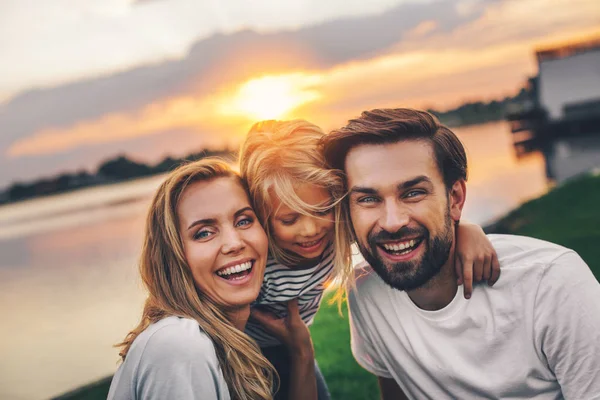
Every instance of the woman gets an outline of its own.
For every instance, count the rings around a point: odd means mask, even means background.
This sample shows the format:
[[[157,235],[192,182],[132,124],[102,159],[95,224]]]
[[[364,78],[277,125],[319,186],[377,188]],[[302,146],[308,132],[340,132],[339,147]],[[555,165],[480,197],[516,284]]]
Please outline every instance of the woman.
[[[256,299],[262,283],[268,248],[265,232],[258,222],[241,179],[222,161],[207,159],[185,165],[172,172],[156,193],[147,218],[146,231],[139,272],[149,293],[140,323],[120,345],[123,362],[113,379],[108,399],[272,399],[273,368],[261,353],[254,341],[243,332],[250,313],[250,303]],[[289,315],[285,323],[258,316],[287,346],[292,357],[293,381],[289,391],[291,399],[316,399],[313,353],[309,332],[299,316],[297,302],[289,302],[288,307]]]

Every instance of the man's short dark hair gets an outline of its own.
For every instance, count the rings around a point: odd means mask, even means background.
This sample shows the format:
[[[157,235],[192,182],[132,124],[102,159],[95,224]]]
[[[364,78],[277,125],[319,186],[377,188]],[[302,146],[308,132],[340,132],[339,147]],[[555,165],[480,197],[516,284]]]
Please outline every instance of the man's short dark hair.
[[[322,143],[324,155],[330,167],[344,171],[346,156],[351,149],[357,146],[365,144],[383,144],[394,143],[407,140],[421,140],[432,144],[438,168],[448,189],[458,180],[467,178],[467,160],[464,147],[456,135],[428,112],[405,108],[397,108],[395,109],[377,109],[363,112],[359,118],[350,120],[345,127],[333,131],[324,137]]]

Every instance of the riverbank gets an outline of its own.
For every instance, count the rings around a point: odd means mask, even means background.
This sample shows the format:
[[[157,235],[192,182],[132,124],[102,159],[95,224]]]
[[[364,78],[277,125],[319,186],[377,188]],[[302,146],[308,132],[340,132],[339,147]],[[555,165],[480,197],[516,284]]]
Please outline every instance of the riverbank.
[[[600,248],[597,244],[600,239],[600,174],[590,175],[572,180],[540,197],[528,202],[511,212],[494,224],[486,228],[486,232],[513,234],[535,237],[557,243],[573,249],[578,252],[591,268],[596,277],[600,281]],[[336,306],[324,302],[311,329],[319,365],[327,380],[333,399],[378,399],[378,391],[376,379],[356,364],[350,352],[348,322],[346,312],[343,318],[338,315]],[[105,399],[108,392],[109,378],[57,398],[61,400],[96,400]]]

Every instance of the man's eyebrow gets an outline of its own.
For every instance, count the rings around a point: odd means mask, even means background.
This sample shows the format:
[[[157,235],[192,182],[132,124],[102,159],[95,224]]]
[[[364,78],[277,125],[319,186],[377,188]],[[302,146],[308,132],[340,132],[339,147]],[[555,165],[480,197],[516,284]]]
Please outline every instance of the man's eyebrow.
[[[188,230],[198,225],[208,224],[208,225],[217,223],[217,219],[213,218],[205,218],[207,219],[202,219],[194,221],[194,222],[187,228]],[[248,211],[253,212],[253,210],[250,206],[242,208],[234,213],[234,218],[236,218],[243,213]]]
[[[349,194],[357,193],[366,194],[377,194],[377,190],[373,189],[373,188],[357,186],[354,186],[350,189]]]
[[[398,184],[397,189],[399,190],[403,190],[414,186],[424,182],[427,183],[432,183],[431,179],[425,175],[421,175],[407,181]]]

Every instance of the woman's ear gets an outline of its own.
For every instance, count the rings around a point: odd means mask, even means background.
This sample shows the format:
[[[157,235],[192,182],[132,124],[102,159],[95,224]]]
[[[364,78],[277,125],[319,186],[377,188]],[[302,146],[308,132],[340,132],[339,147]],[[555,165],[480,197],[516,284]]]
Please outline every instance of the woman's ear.
[[[449,195],[449,206],[451,219],[456,222],[460,221],[464,205],[466,198],[466,183],[464,179],[460,179],[455,182],[450,190]]]

